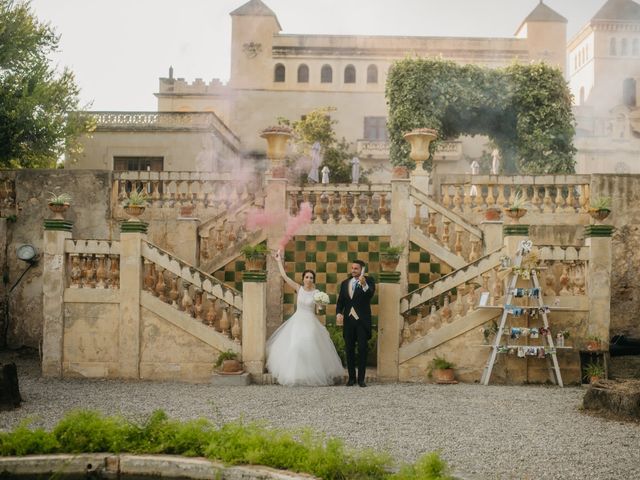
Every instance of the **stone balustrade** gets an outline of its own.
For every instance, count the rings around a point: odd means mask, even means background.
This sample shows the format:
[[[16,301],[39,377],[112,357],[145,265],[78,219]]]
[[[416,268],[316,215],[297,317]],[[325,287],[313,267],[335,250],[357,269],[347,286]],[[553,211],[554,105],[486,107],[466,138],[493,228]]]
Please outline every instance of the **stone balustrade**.
[[[425,237],[421,239],[413,234],[412,239],[415,243],[424,243],[423,248],[433,253],[446,263],[455,268],[477,260],[483,253],[482,233],[480,229],[470,224],[462,217],[438,204],[416,188],[410,187],[410,200],[414,207],[412,222],[413,228]],[[457,257],[458,261],[452,260],[450,256],[451,252]]]
[[[207,275],[148,242],[143,241],[142,248],[142,253],[145,265],[143,284],[143,289],[157,297],[162,301],[187,314],[196,320],[212,328],[240,344],[242,336],[242,294],[238,291],[227,286],[212,276]]]
[[[248,202],[252,202],[260,197],[262,188],[260,179],[255,176],[241,176],[230,173],[174,172],[114,172],[113,198],[116,205],[120,205],[128,198],[131,191],[144,191],[148,196],[148,207],[153,208],[163,208],[182,207],[211,210],[213,214],[226,212],[238,205]]]
[[[516,195],[520,192],[527,208],[536,213],[573,214],[586,211],[589,207],[590,189],[590,175],[582,175],[497,176],[491,175],[449,174],[438,177],[439,190],[437,192],[441,204],[446,208],[454,211],[467,213],[477,210],[482,210],[492,207],[503,208],[512,203]]]
[[[300,210],[300,204],[307,202],[312,205],[312,224],[389,224],[391,213],[391,186],[384,184],[362,185],[336,184],[324,184],[301,187],[293,186],[287,187],[289,213],[295,216]]]
[[[140,128],[203,128],[214,126],[227,132],[231,133],[228,129],[214,113],[210,112],[134,112],[102,111],[104,112],[89,112],[96,124],[97,129],[129,128],[133,127]]]
[[[66,285],[70,288],[77,289],[81,288],[88,289],[120,289],[120,253],[119,242],[102,240],[76,240],[66,239],[65,243],[66,265]]]

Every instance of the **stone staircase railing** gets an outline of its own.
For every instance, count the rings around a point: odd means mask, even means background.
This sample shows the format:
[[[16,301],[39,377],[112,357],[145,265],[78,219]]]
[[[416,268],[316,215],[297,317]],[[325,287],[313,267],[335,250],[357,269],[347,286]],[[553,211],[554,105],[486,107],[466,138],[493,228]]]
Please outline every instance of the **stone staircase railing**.
[[[410,200],[415,208],[410,236],[410,240],[431,253],[455,269],[460,268],[468,263],[476,260],[483,254],[482,231],[469,223],[462,217],[456,213],[443,207],[418,189],[412,186],[410,190]]]
[[[481,211],[491,207],[503,208],[511,204],[519,191],[529,211],[528,215],[543,215],[544,223],[567,223],[567,215],[583,214],[588,209],[590,200],[590,175],[495,176],[491,175],[446,174],[438,178],[439,188],[436,193],[442,206],[460,214],[474,223],[474,212]],[[579,223],[586,223],[587,216],[583,215],[585,221]],[[573,219],[570,223],[577,223]]]
[[[305,202],[311,203],[313,210],[312,223],[317,224],[389,224],[391,212],[391,186],[387,184],[358,185],[340,184],[325,184],[300,187],[291,185],[287,189],[289,214],[296,215],[300,210],[300,205]]]
[[[147,241],[142,242],[142,254],[145,264],[145,271],[143,283],[143,289],[163,302],[171,306],[174,310],[190,316],[196,321],[213,329],[221,335],[232,340],[236,345],[240,345],[242,336],[242,323],[243,301],[241,292],[229,287],[215,278],[177,258]],[[239,352],[239,347],[231,348]]]

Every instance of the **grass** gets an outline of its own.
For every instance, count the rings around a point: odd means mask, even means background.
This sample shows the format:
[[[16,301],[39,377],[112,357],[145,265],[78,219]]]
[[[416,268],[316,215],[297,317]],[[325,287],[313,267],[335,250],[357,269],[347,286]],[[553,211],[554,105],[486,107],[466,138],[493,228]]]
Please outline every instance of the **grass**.
[[[191,457],[205,457],[231,465],[248,464],[266,466],[279,469],[308,473],[323,479],[338,480],[348,479],[431,480],[452,480],[447,464],[435,453],[426,454],[413,465],[402,465],[395,474],[391,471],[395,466],[389,455],[368,451],[353,451],[346,449],[341,440],[322,436],[307,430],[296,432],[270,428],[260,423],[233,422],[218,427],[205,418],[182,422],[169,419],[163,411],[157,411],[141,422],[135,422],[119,416],[106,417],[96,411],[81,411],[69,412],[51,431],[30,428],[27,420],[10,432],[0,432],[0,456],[20,456],[34,454],[107,452],[145,454],[170,454]]]

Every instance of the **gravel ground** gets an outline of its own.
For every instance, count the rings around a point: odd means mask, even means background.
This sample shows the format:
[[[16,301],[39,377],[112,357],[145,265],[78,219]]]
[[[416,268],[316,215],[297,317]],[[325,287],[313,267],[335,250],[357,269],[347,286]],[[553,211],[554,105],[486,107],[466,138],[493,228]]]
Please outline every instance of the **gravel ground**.
[[[342,438],[349,447],[387,451],[399,460],[413,461],[425,452],[438,450],[462,479],[640,479],[640,424],[603,419],[579,412],[585,389],[532,386],[509,386],[385,384],[372,384],[366,389],[355,387],[288,388],[279,386],[218,387],[166,382],[138,382],[91,380],[62,380],[41,378],[37,359],[13,356],[18,366],[21,393],[24,399],[21,408],[10,412],[0,412],[0,429],[9,429],[25,418],[36,418],[35,425],[50,428],[69,410],[79,408],[94,409],[109,414],[121,413],[136,418],[162,408],[172,418],[186,419],[205,417],[220,423],[241,418],[248,420],[263,419],[273,425],[288,428],[307,426],[332,436]],[[9,361],[11,356],[6,353],[0,356],[0,362]]]

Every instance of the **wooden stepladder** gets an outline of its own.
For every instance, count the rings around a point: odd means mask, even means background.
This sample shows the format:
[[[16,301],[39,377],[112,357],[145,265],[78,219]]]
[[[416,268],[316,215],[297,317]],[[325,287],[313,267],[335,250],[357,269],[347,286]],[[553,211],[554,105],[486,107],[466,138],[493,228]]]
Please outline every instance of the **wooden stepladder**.
[[[482,385],[488,385],[498,354],[517,348],[538,348],[542,346],[517,345],[501,344],[508,317],[514,313],[512,302],[515,295],[516,287],[523,256],[529,253],[531,246],[530,240],[523,240],[518,247],[512,266],[512,270],[508,282],[508,289],[505,295],[505,300],[502,306],[502,314],[496,335],[491,349],[491,353],[482,375],[481,381]],[[542,293],[535,268],[530,270],[530,281],[533,288],[538,294],[530,298],[537,298],[537,305],[538,313],[541,317],[544,330],[542,337],[547,340],[544,348],[548,350],[544,357],[551,357],[555,383],[563,388],[563,382],[557,358],[556,348],[553,341],[553,336],[549,327],[548,314],[550,308],[544,305]]]

